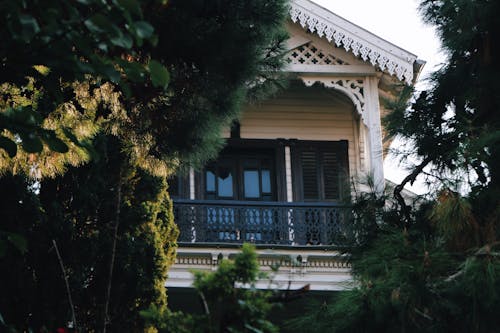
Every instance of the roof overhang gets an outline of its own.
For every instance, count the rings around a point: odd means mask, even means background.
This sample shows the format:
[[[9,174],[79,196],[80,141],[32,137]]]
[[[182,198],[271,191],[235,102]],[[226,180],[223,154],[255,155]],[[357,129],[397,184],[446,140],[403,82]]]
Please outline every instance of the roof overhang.
[[[333,43],[338,47],[343,47],[346,51],[351,53],[365,61],[369,61],[372,65],[408,84],[414,83],[423,65],[421,61],[417,61],[417,56],[377,36],[318,5],[308,0],[292,0],[290,4],[290,18],[294,23],[298,23],[304,28],[317,35],[321,38],[326,38],[328,42]]]

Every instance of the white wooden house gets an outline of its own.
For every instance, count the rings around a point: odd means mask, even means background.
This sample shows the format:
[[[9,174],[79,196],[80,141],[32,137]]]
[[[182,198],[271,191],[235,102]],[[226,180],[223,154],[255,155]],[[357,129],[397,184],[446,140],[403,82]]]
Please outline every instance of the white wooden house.
[[[288,89],[272,99],[246,108],[238,125],[226,133],[228,144],[216,161],[209,164],[200,172],[192,172],[184,181],[180,181],[178,194],[174,201],[176,221],[181,231],[176,262],[170,270],[166,285],[169,289],[192,286],[192,269],[214,270],[221,259],[233,256],[244,241],[257,244],[262,270],[278,264],[280,268],[273,277],[274,287],[296,289],[308,284],[312,290],[342,290],[349,279],[349,268],[339,251],[349,233],[350,211],[344,200],[350,195],[351,180],[371,175],[379,191],[384,189],[383,152],[381,117],[385,112],[382,101],[386,98],[394,98],[403,85],[413,85],[423,64],[416,56],[384,40],[308,0],[291,0],[287,29],[290,33],[287,71],[295,77]],[[268,287],[268,281],[262,281],[261,286]]]

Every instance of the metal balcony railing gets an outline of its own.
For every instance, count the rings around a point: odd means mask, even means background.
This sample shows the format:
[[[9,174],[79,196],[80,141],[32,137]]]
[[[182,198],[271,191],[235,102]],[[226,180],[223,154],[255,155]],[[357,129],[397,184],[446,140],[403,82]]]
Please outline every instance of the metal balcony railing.
[[[333,203],[309,202],[266,202],[244,201],[202,200],[174,200],[174,213],[177,224],[180,230],[179,243],[238,243],[249,242],[259,244],[303,245],[334,245],[339,246],[346,245],[349,238],[352,215],[351,208]]]

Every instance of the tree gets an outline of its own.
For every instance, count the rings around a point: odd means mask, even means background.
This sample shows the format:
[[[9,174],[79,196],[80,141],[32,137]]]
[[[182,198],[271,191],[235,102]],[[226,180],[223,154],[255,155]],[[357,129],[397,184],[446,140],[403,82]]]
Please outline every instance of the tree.
[[[47,124],[45,120],[62,105],[69,103],[78,111],[82,109],[74,100],[75,90],[74,81],[91,81],[90,90],[103,84],[111,85],[120,98],[127,115],[127,131],[133,130],[135,135],[132,140],[149,142],[140,153],[144,156],[172,159],[179,151],[187,153],[176,157],[184,159],[206,149],[212,156],[220,147],[219,130],[237,116],[239,107],[246,97],[255,97],[272,90],[283,61],[281,56],[286,35],[282,24],[286,13],[285,1],[258,1],[250,3],[223,1],[215,3],[207,1],[114,1],[85,0],[70,3],[55,1],[37,1],[28,3],[6,2],[2,5],[1,23],[8,28],[0,35],[8,47],[1,48],[3,92],[5,102],[0,113],[0,129],[4,129],[0,145],[10,157],[16,156],[18,143],[29,153],[41,152],[44,147],[63,154],[71,143],[78,143],[78,138],[63,124]],[[11,89],[18,89],[33,103],[19,103],[11,98]],[[114,124],[123,128],[120,119],[110,119]],[[162,135],[162,142],[150,142]]]
[[[2,226],[13,232],[19,232],[27,238],[27,253],[14,252],[4,258],[3,266],[10,265],[9,273],[2,275],[2,300],[0,304],[4,318],[20,330],[30,328],[37,331],[45,327],[51,331],[58,327],[64,327],[68,321],[73,321],[72,314],[73,310],[78,331],[102,331],[104,305],[107,300],[106,290],[108,282],[112,281],[110,298],[114,301],[109,305],[110,327],[111,331],[140,331],[144,324],[138,314],[139,310],[154,305],[160,307],[167,305],[164,284],[168,266],[173,262],[177,234],[165,180],[148,174],[135,166],[128,166],[120,176],[116,170],[125,158],[115,138],[99,135],[93,143],[99,157],[83,167],[71,168],[61,177],[42,181],[38,197],[29,191],[24,195],[31,200],[12,197],[19,202],[6,202],[5,212],[15,211],[24,215],[5,214]],[[116,220],[116,209],[120,210],[120,227],[117,231],[116,256],[112,280],[108,280],[110,251],[115,230],[111,221]],[[3,177],[4,189],[20,190],[21,186],[15,186],[9,177]],[[70,288],[73,305],[69,303],[63,275],[67,277]],[[120,189],[116,187],[117,177],[127,181]],[[61,270],[56,245],[64,264],[64,274]],[[116,191],[121,191],[121,200],[117,202]],[[34,217],[25,216],[38,212]],[[17,181],[23,181],[21,177],[16,177]]]
[[[500,25],[496,17],[500,11],[499,2],[486,0],[472,1],[455,0],[445,1],[429,1],[421,1],[420,8],[427,22],[436,25],[449,61],[431,78],[432,87],[414,97],[408,105],[406,96],[385,121],[389,134],[401,136],[414,144],[414,153],[420,162],[395,190],[391,210],[379,205],[377,215],[382,218],[357,221],[360,227],[359,234],[369,236],[351,249],[353,273],[357,285],[351,290],[339,294],[333,302],[322,308],[321,320],[312,321],[318,331],[328,324],[333,332],[374,332],[382,330],[389,332],[493,332],[499,325],[497,314],[500,306],[500,262],[498,254],[498,238],[500,234],[500,185],[499,181],[500,105],[496,81],[500,73],[500,46],[492,41],[500,39]],[[413,207],[399,195],[404,185],[415,180],[418,175],[424,175],[432,186],[429,200]],[[317,310],[306,319],[320,318]]]
[[[42,94],[36,98],[39,107],[34,111],[32,105],[20,105],[15,103],[3,106],[0,110],[0,129],[2,133],[0,145],[10,157],[15,157],[19,143],[25,151],[30,153],[41,152],[44,144],[53,151],[63,153],[68,150],[65,140],[76,142],[74,136],[67,132],[63,136],[42,122],[60,105],[72,99],[71,89],[61,84],[85,79],[89,75],[117,85],[125,95],[129,97],[130,85],[153,86],[163,90],[168,84],[168,72],[166,68],[143,52],[145,44],[156,45],[158,37],[155,33],[155,29],[144,17],[144,12],[166,5],[166,1],[104,1],[88,0],[72,2],[38,0],[27,2],[6,1],[0,4],[0,22],[4,28],[0,34],[5,43],[0,49],[1,71],[4,99],[9,97],[9,88],[24,88],[34,85]],[[24,92],[27,97],[34,99],[29,90]]]
[[[264,291],[254,288],[260,274],[255,249],[251,244],[244,244],[241,253],[237,254],[233,260],[223,260],[215,272],[195,272],[194,287],[199,295],[205,311],[204,315],[195,316],[179,312],[173,313],[169,311],[160,312],[155,306],[141,314],[160,332],[203,332],[211,333],[220,332],[277,332],[278,328],[266,318],[273,306],[271,291]]]
[[[166,178],[181,164],[193,165],[213,156],[221,146],[220,131],[236,117],[242,103],[258,97],[282,84],[278,73],[283,60],[285,1],[201,1],[139,2],[133,1],[80,1],[69,4],[53,1],[24,4],[3,4],[2,20],[8,28],[4,39],[13,43],[13,48],[31,50],[18,59],[11,50],[2,49],[2,68],[8,75],[3,76],[0,128],[4,129],[0,162],[4,180],[11,182],[11,189],[30,197],[34,214],[27,214],[22,204],[12,205],[12,219],[2,219],[0,246],[8,249],[1,261],[2,271],[10,271],[4,278],[0,313],[8,324],[17,329],[53,329],[76,317],[77,330],[141,330],[145,323],[137,317],[138,310],[154,305],[163,311],[166,301],[163,286],[166,270],[172,261],[176,234],[166,193]],[[15,288],[14,275],[28,288]],[[47,40],[54,44],[52,49],[46,49]],[[15,251],[14,245],[25,252]]]

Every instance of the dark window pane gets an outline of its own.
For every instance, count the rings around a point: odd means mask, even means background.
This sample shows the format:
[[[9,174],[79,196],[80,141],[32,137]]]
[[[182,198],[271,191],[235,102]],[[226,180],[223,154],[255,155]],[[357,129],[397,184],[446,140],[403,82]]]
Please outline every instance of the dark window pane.
[[[215,192],[215,175],[212,171],[208,170],[206,172],[206,191],[209,192]]]
[[[265,193],[271,193],[271,183],[270,170],[263,170],[261,171],[262,181],[262,192]]]
[[[256,170],[245,170],[244,173],[244,190],[245,198],[259,198],[260,196],[259,175],[258,171]]]

